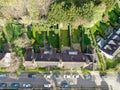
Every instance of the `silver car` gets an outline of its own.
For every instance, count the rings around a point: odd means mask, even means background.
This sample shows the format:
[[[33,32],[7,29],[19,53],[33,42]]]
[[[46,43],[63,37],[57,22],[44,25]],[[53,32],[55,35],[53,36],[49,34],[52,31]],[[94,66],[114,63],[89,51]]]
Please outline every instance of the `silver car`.
[[[25,88],[31,88],[33,86],[29,83],[24,83],[23,86]]]
[[[44,84],[45,89],[46,88],[50,88],[51,86],[51,84]]]
[[[0,74],[0,78],[6,78],[7,76],[7,74]]]

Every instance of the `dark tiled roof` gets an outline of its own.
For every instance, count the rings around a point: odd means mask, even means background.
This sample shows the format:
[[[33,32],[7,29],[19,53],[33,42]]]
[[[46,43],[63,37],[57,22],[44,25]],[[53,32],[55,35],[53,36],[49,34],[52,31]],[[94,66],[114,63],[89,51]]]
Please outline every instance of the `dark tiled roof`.
[[[57,54],[48,55],[50,54],[42,54],[38,53],[36,54],[35,55],[35,60],[38,61],[59,61],[59,54],[55,53]]]
[[[30,49],[27,49],[25,56],[25,60],[28,61],[32,61],[34,57],[34,55],[32,55],[32,48],[28,48]]]
[[[1,61],[3,57],[4,59],[5,54],[4,53],[0,53],[0,59]]]
[[[28,61],[32,61],[32,60],[34,57],[35,61],[51,61],[58,62],[60,59],[64,62],[86,62],[87,60],[92,61],[92,57],[89,57],[89,55],[83,55],[85,54],[78,52],[80,51],[67,50],[62,53],[56,53],[54,50],[52,54],[46,53],[48,54],[44,53],[43,49],[40,53],[34,53],[34,55],[32,55],[32,50],[30,49],[28,50],[27,51],[25,56],[25,60]],[[32,56],[33,58],[31,58]]]
[[[120,32],[120,28],[119,30],[113,33],[109,36],[108,37],[105,44],[101,49],[101,50],[110,55],[112,55],[120,46],[120,33],[117,33],[119,31]]]

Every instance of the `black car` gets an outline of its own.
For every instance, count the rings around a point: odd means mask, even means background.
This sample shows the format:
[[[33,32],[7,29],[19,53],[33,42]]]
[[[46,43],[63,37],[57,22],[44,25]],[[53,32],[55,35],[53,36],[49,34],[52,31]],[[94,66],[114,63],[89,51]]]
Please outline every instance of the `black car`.
[[[0,87],[3,87],[1,88],[7,87],[7,84],[5,83],[0,83]]]
[[[28,77],[31,78],[36,78],[36,74],[28,74]]]

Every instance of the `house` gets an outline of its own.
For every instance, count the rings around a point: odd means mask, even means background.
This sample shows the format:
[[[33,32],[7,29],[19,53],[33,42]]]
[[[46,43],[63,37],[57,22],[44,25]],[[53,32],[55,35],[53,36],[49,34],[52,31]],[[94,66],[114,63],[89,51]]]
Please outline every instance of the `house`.
[[[72,68],[85,67],[83,66],[87,65],[91,62],[93,62],[93,57],[92,53],[91,55],[86,55],[76,50],[65,50],[65,51],[61,53],[57,53],[56,51],[57,50],[53,48],[51,49],[40,49],[40,52],[38,53],[34,53],[34,52],[33,48],[28,48],[30,49],[27,49],[24,60],[23,65],[28,68],[42,67],[55,66],[59,67]]]
[[[100,50],[107,58],[112,59],[120,52],[120,29],[118,30],[117,31],[112,33],[107,37],[106,42],[100,49]]]
[[[9,67],[10,66],[11,58],[11,54],[9,53],[0,53],[0,67]]]

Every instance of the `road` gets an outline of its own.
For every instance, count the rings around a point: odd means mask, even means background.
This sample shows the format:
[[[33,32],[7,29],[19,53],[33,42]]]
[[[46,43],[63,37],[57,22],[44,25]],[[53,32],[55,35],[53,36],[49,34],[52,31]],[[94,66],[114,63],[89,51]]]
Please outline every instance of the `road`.
[[[68,89],[71,90],[82,90],[80,89],[85,87],[87,88],[91,88],[90,90],[94,90],[93,88],[95,87],[102,88],[100,87],[105,88],[102,90],[118,90],[119,87],[120,89],[120,73],[118,74],[109,74],[105,77],[103,77],[101,78],[98,73],[91,73],[91,77],[89,79],[85,79],[81,73],[80,76],[78,79],[74,78],[63,78],[63,75],[59,75],[59,77],[53,77],[53,74],[52,77],[49,79],[43,78],[45,77],[41,74],[35,74],[38,76],[35,78],[28,78],[28,74],[26,73],[24,73],[20,75],[15,75],[15,77],[13,76],[11,77],[8,73],[8,77],[4,78],[0,78],[0,83],[7,83],[8,87],[9,88],[10,88],[10,84],[13,83],[19,83],[21,86],[21,88],[23,83],[28,83],[32,84],[33,88],[37,88],[34,90],[51,90],[49,89],[43,88],[43,85],[49,83],[50,83],[55,87],[57,88],[51,89],[52,90],[61,90],[61,83],[65,81],[67,82],[70,88]],[[18,89],[20,90],[24,90],[23,87],[22,89]],[[117,88],[116,86],[117,84]],[[75,89],[72,89],[73,88]]]

